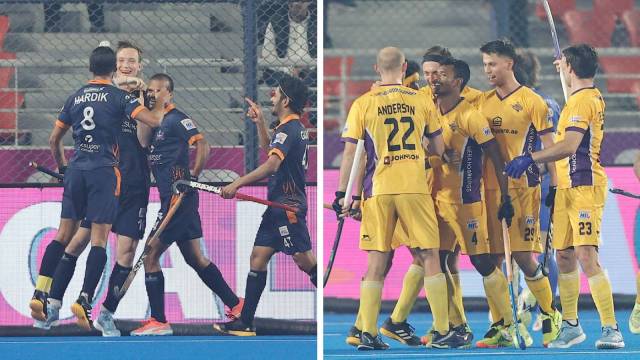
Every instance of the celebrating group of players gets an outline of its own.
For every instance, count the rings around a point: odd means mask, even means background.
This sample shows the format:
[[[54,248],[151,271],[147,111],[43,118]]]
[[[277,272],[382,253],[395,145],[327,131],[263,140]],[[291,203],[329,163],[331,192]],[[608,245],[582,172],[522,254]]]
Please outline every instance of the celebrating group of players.
[[[249,100],[248,116],[257,124],[260,144],[269,154],[267,161],[256,169],[223,188],[220,196],[231,199],[240,187],[269,177],[268,199],[300,209],[295,213],[267,208],[255,241],[244,299],[238,297],[228,285],[218,267],[203,254],[200,243],[203,234],[198,210],[199,200],[197,191],[182,188],[181,201],[171,188],[177,180],[197,180],[209,155],[210,146],[189,116],[177,109],[173,103],[174,81],[169,75],[162,73],[152,75],[147,86],[139,76],[142,66],[142,49],[128,42],[119,42],[116,52],[107,46],[98,46],[91,54],[89,66],[94,78],[69,97],[61,111],[50,138],[51,150],[64,180],[61,220],[58,233],[45,250],[30,307],[37,328],[49,329],[58,323],[63,296],[73,275],[78,256],[91,243],[81,294],[71,308],[79,326],[90,331],[93,325],[105,336],[121,336],[113,317],[121,297],[121,290],[132,269],[135,250],[144,233],[149,194],[151,170],[157,183],[161,206],[153,232],[172,208],[173,214],[156,243],[152,243],[144,261],[146,286],[151,317],[130,335],[171,335],[173,331],[165,316],[163,275],[159,259],[172,243],[176,241],[185,260],[205,283],[225,304],[230,322],[213,325],[217,331],[232,335],[255,336],[254,318],[260,297],[266,285],[267,265],[276,250],[292,255],[297,265],[308,274],[315,286],[316,264],[306,223],[305,173],[307,166],[307,134],[299,119],[307,99],[307,88],[298,78],[284,77],[272,92],[272,114],[277,117],[271,137],[260,107]],[[107,261],[106,246],[110,230],[118,235],[116,261],[109,280],[108,294],[94,323],[91,314],[95,292]],[[73,131],[74,153],[67,163],[61,140],[70,127]],[[189,146],[196,147],[193,169],[189,168]]]
[[[432,348],[469,348],[474,337],[466,321],[457,266],[459,251],[469,255],[471,263],[481,275],[493,323],[476,346],[487,349],[517,344],[516,329],[521,333],[527,346],[533,342],[524,325],[514,323],[506,276],[502,270],[505,253],[503,226],[507,233],[512,254],[540,308],[544,347],[568,348],[586,339],[579,322],[577,310],[580,282],[578,262],[588,279],[590,290],[600,316],[602,334],[595,344],[598,349],[625,347],[616,319],[610,282],[598,261],[598,250],[607,179],[599,158],[604,129],[604,100],[593,82],[599,60],[592,46],[584,44],[567,47],[555,64],[568,85],[568,98],[554,133],[553,112],[541,96],[518,81],[515,72],[520,58],[512,44],[502,39],[485,43],[480,49],[485,74],[492,89],[484,92],[469,87],[470,70],[467,63],[454,57],[443,47],[432,47],[423,57],[422,67],[428,86],[419,89],[415,81],[418,74],[406,73],[407,63],[401,50],[391,47],[379,50],[376,66],[380,79],[372,89],[353,103],[342,135],[345,145],[340,171],[340,181],[333,206],[339,216],[361,216],[360,248],[368,253],[368,267],[361,284],[359,313],[345,341],[361,350],[383,350],[389,348],[378,333],[411,346],[425,345]],[[541,182],[540,167],[545,164],[551,181],[545,203],[553,209],[553,247],[557,250],[558,281],[562,312],[556,309],[549,279],[534,256],[543,250],[540,233]],[[404,277],[402,291],[391,316],[378,328],[382,289],[395,248],[407,246],[414,259]],[[366,164],[362,180],[362,199],[356,195],[350,208],[343,207],[346,188],[353,163],[357,140],[364,140]],[[407,320],[417,296],[424,287],[433,318],[433,328],[421,340]]]

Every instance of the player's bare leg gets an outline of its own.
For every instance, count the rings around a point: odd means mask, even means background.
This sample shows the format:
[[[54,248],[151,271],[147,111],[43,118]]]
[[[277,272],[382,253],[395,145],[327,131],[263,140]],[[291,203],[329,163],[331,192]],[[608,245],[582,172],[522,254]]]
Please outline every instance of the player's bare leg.
[[[315,256],[311,250],[307,251],[293,254],[292,257],[298,268],[304,272],[309,275],[310,282],[317,288],[317,261]]]

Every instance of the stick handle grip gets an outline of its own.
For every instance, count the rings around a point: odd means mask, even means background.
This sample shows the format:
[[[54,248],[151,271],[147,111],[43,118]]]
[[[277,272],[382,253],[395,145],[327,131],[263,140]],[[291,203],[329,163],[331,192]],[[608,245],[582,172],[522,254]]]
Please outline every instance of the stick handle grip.
[[[41,172],[51,176],[57,179],[62,181],[64,179],[63,175],[60,174],[52,170],[42,166],[38,165],[35,161],[31,161],[30,163],[29,161],[29,167],[31,167]]]

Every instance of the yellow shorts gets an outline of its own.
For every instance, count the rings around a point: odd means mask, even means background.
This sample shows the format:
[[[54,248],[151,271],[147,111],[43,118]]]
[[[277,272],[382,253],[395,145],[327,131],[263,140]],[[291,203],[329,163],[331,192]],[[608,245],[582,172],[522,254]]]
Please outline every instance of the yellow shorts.
[[[553,222],[553,248],[560,250],[575,246],[600,245],[600,233],[602,216],[606,197],[606,186],[578,186],[578,187],[566,189],[558,189],[556,194],[554,207]]]
[[[438,227],[440,232],[441,250],[454,251],[455,247],[459,244],[463,253],[469,255],[489,254],[490,246],[487,233],[486,213],[483,202],[478,202],[470,204],[452,204],[440,201],[436,201],[436,208],[438,217]]]
[[[362,218],[360,234],[360,250],[372,250],[386,252],[401,246],[406,246],[411,248],[430,249],[439,248],[440,244],[434,206],[431,195],[423,194],[396,194],[392,195],[377,195],[364,201],[362,211]],[[394,237],[394,232],[399,235]]]
[[[541,191],[539,186],[534,188],[529,188],[509,189],[509,193],[511,197],[514,210],[514,215],[509,231],[511,251],[531,251],[540,253],[543,249],[540,236],[539,214],[541,198]],[[485,189],[485,198],[490,249],[491,254],[500,254],[504,253],[504,243],[502,237],[502,227],[500,222],[497,217],[500,204],[500,190],[489,190]]]

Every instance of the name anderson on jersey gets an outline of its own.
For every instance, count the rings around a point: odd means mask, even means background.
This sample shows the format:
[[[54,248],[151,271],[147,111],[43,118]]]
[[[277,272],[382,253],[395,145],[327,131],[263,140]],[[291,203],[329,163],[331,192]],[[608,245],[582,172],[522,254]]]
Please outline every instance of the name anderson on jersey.
[[[378,108],[378,116],[385,115],[390,115],[398,113],[404,113],[404,114],[408,113],[415,116],[415,106],[411,106],[403,103],[394,103],[396,104],[383,105]]]

